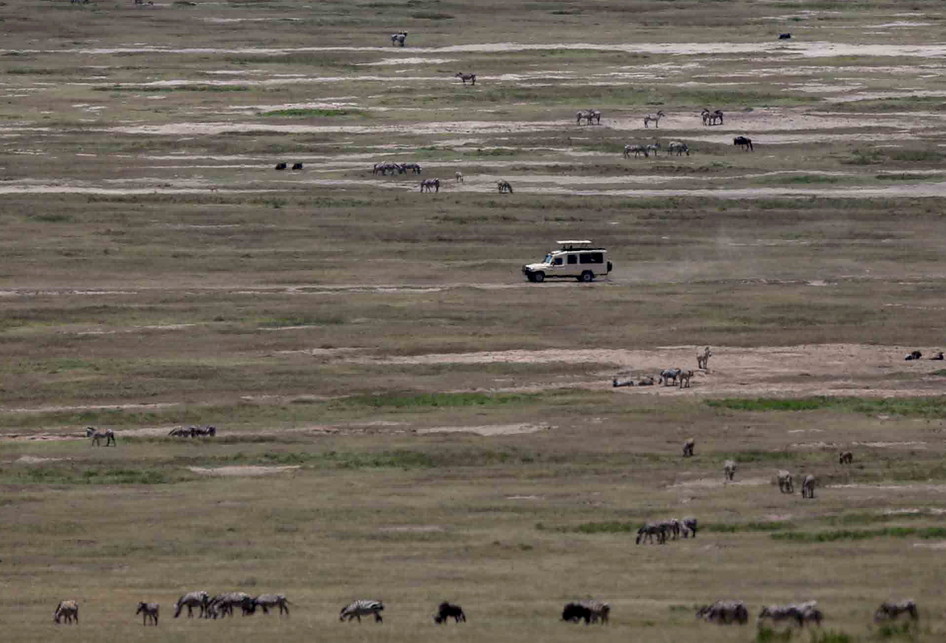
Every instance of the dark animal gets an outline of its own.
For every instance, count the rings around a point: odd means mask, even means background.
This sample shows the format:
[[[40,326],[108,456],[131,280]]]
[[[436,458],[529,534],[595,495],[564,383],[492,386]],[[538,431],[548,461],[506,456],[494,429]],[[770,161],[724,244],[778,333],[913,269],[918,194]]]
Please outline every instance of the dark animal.
[[[562,616],[562,620],[569,622],[577,623],[584,619],[586,625],[591,623],[592,614],[590,609],[577,603],[569,603],[564,606]]]
[[[940,361],[944,360],[944,354],[943,352],[939,352],[935,355],[933,356],[928,359],[936,361]]]
[[[303,163],[299,162],[297,162],[292,165],[291,170],[297,171],[303,169]]]
[[[853,452],[849,451],[839,453],[839,464],[853,464]]]
[[[754,151],[753,145],[751,139],[744,136],[738,136],[733,139],[734,146],[738,146],[742,147],[743,151]]]
[[[918,612],[916,602],[911,599],[897,601],[899,602],[886,601],[875,611],[874,620],[879,623],[888,620],[895,620],[902,614],[908,614],[912,621],[918,620]]]
[[[456,78],[460,78],[464,85],[469,81],[471,85],[475,85],[476,81],[476,74],[470,74],[459,72],[455,75]]]
[[[448,618],[454,618],[456,623],[462,622],[466,622],[466,618],[462,609],[459,605],[455,605],[448,602],[442,602],[438,607],[437,614],[433,617],[436,624],[444,624]]]
[[[918,360],[922,358],[922,354],[919,350],[915,350],[908,354],[905,358],[906,361]]]
[[[286,170],[287,168],[287,164],[283,162],[282,162],[275,164],[275,170],[281,171],[282,170]]]
[[[791,33],[781,33],[780,32],[779,37],[780,40],[784,40],[791,39],[792,37]]]
[[[683,449],[682,457],[692,457],[694,454],[695,442],[695,438],[689,438],[684,442]]]

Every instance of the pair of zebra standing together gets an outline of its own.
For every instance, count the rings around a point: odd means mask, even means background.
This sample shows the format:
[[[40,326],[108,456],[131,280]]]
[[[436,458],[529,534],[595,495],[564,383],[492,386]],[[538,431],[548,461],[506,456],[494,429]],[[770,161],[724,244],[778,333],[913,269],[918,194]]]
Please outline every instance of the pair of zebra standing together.
[[[636,158],[642,156],[649,157],[652,152],[656,159],[661,148],[659,141],[651,144],[626,144],[624,147],[623,156],[626,160],[633,153]],[[670,141],[667,145],[667,155],[675,155],[679,156],[685,154],[690,155],[688,144],[678,141]]]

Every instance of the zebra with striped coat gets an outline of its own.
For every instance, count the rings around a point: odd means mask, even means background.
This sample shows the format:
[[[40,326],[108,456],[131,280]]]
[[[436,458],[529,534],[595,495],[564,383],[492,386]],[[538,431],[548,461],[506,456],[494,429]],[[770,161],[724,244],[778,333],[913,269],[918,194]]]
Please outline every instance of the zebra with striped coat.
[[[399,32],[391,35],[392,46],[398,45],[404,48],[408,32]]]
[[[94,427],[90,426],[86,428],[86,436],[90,438],[92,446],[101,446],[101,440],[105,438],[105,446],[116,446],[116,441],[114,433],[111,429],[98,430]]]
[[[148,603],[143,601],[138,603],[138,607],[135,614],[142,614],[143,622],[143,626],[147,625],[149,621],[155,626],[158,626],[159,610],[159,603]]]
[[[60,601],[54,613],[54,621],[56,624],[60,624],[64,618],[66,624],[70,624],[74,623],[78,624],[79,620],[79,609],[78,602],[74,600],[63,600],[65,601]]]
[[[206,591],[194,591],[183,595],[175,602],[175,609],[174,618],[178,618],[184,607],[187,607],[188,613],[188,618],[192,617],[193,608],[199,608],[199,616],[204,617],[206,613],[210,598]]]
[[[375,621],[379,623],[383,622],[381,613],[384,609],[383,601],[368,599],[357,599],[340,610],[340,621],[344,621],[347,619],[350,623],[354,618],[361,622],[361,616],[374,615]]]

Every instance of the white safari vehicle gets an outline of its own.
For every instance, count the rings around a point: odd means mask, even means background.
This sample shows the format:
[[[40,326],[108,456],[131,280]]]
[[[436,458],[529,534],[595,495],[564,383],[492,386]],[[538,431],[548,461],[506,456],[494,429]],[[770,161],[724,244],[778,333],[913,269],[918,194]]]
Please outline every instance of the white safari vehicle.
[[[590,240],[562,240],[557,242],[561,248],[549,252],[542,262],[523,265],[522,271],[528,280],[534,282],[542,282],[548,278],[574,278],[584,282],[591,282],[597,277],[604,276],[610,273],[613,267],[611,262],[607,260],[607,251],[603,248],[592,247]]]

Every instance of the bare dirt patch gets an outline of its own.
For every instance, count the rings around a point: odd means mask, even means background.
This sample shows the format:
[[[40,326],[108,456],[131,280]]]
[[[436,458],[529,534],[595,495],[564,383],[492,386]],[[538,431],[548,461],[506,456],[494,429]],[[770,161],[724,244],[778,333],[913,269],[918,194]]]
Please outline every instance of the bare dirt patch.
[[[301,468],[297,465],[273,466],[249,465],[243,465],[241,466],[227,466],[210,468],[202,467],[188,467],[188,470],[202,475],[228,477],[253,477],[273,475],[293,471]]]
[[[520,424],[494,425],[468,426],[452,426],[436,427],[417,429],[415,433],[422,434],[445,433],[471,433],[483,436],[494,436],[524,434],[550,430],[554,427],[546,425],[539,425],[524,423]]]

